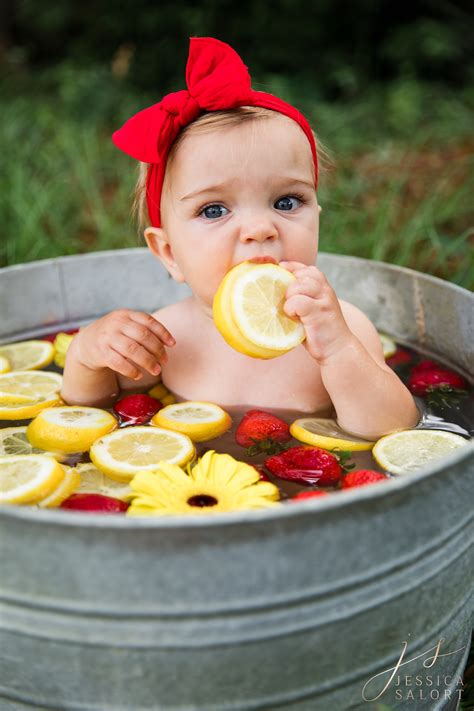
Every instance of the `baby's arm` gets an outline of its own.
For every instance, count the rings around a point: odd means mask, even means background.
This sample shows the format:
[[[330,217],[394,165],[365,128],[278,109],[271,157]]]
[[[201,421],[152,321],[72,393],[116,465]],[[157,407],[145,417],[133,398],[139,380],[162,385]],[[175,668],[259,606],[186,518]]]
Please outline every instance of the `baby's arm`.
[[[110,313],[80,330],[72,342],[67,352],[61,396],[65,403],[106,407],[112,404],[122,388],[126,388],[135,381],[137,388],[150,386],[157,381],[161,370],[161,363],[165,363],[168,357],[164,346],[173,346],[175,342],[173,337],[163,325],[150,314],[124,309]]]
[[[355,306],[338,300],[334,291],[322,273],[316,268],[293,262],[281,262],[280,264],[294,273],[296,280],[288,289],[284,309],[290,316],[300,318],[305,328],[306,336],[305,347],[320,366],[322,380],[336,410],[338,424],[347,431],[367,439],[376,439],[395,430],[414,427],[418,422],[420,416],[412,395],[395,373],[386,365],[378,333],[368,318]]]

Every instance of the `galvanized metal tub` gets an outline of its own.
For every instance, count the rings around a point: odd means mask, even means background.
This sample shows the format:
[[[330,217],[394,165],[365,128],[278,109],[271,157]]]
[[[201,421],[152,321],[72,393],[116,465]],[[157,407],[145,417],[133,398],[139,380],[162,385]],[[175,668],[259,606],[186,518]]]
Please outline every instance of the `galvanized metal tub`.
[[[473,515],[471,494],[474,482],[474,454],[469,446],[437,465],[408,477],[273,511],[242,512],[201,518],[131,519],[16,507],[0,509],[0,709],[78,709],[90,711],[295,709],[305,711],[363,709],[456,709],[459,696],[459,677],[466,663],[472,625]],[[167,278],[162,268],[144,249],[134,249],[43,261],[0,270],[1,341],[33,336],[49,327],[80,324],[118,306],[151,310],[182,297],[187,291]],[[361,307],[380,328],[412,344],[434,351],[467,374],[472,358],[472,295],[454,285],[405,269],[360,259],[321,254],[318,262],[340,295]],[[401,664],[392,680],[391,670]]]

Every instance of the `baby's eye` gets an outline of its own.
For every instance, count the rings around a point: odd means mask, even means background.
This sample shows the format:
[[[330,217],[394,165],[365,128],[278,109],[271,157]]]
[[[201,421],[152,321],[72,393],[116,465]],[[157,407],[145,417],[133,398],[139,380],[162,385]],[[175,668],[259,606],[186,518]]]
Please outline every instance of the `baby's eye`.
[[[302,198],[298,196],[285,196],[278,199],[275,204],[276,209],[279,209],[289,211],[299,206],[297,203],[294,207],[292,201],[296,201],[298,203],[302,203]]]
[[[223,205],[217,204],[212,204],[203,208],[199,214],[199,215],[203,215],[207,218],[212,219],[222,217],[223,215],[221,211],[224,210],[228,210]]]

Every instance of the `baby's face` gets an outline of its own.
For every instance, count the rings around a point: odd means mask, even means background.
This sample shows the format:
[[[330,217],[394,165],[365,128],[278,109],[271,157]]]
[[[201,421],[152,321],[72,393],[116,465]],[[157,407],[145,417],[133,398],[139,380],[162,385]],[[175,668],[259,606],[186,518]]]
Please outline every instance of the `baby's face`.
[[[319,224],[319,210],[313,181],[311,149],[306,136],[294,121],[279,116],[185,137],[167,173],[161,202],[162,228],[147,228],[146,233],[149,246],[162,260],[174,278],[187,283],[204,306],[211,307],[214,295],[223,277],[233,266],[252,257],[271,256],[277,261],[288,260],[314,264],[317,255]]]

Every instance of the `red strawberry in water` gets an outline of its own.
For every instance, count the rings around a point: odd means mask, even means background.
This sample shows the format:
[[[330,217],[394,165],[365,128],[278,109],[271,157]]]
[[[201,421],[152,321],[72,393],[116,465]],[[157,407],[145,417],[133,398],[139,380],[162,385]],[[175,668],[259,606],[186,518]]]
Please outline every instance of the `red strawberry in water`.
[[[71,330],[64,330],[53,332],[41,337],[41,340],[46,340],[51,342],[55,342],[54,341],[58,333],[65,333],[69,335],[73,335],[77,333],[78,333],[78,329],[73,329]]]
[[[280,478],[302,483],[317,484],[325,486],[338,484],[342,473],[342,469],[336,456],[320,448],[309,446],[297,446],[289,449],[283,453],[269,457],[264,462],[265,466],[271,473]]]
[[[121,422],[130,425],[142,425],[148,422],[154,414],[164,407],[160,401],[146,394],[136,394],[124,397],[115,404],[113,409],[119,415]]]
[[[393,368],[410,363],[412,361],[412,357],[410,353],[404,349],[400,348],[397,348],[396,352],[391,356],[386,359],[386,363]]]
[[[292,497],[289,501],[294,501],[308,499],[323,496],[327,496],[328,492],[320,490],[314,490],[310,491],[303,491]]]
[[[99,494],[85,493],[83,494],[74,494],[61,503],[61,508],[89,512],[93,512],[108,513],[112,514],[125,512],[128,508],[129,504],[121,500]]]
[[[349,473],[343,478],[341,488],[344,489],[360,486],[388,479],[389,478],[382,473],[374,470],[357,470]]]
[[[272,414],[261,410],[254,409],[247,412],[242,419],[237,428],[235,435],[235,439],[238,445],[248,448],[248,454],[252,456],[261,452],[265,452],[268,454],[274,453],[286,448],[280,444],[290,441],[291,437],[288,424],[279,418]]]
[[[444,368],[429,360],[424,360],[412,369],[408,383],[408,387],[413,394],[422,397],[427,395],[431,391],[444,387],[453,390],[462,390],[467,388],[467,384],[464,378],[458,374],[448,369]]]

